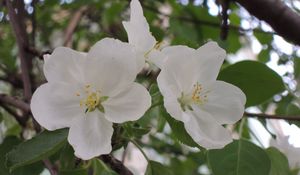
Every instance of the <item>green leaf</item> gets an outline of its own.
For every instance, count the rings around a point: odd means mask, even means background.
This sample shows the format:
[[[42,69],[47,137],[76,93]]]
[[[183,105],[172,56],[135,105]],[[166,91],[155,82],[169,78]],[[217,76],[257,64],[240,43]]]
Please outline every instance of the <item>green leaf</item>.
[[[271,170],[269,175],[290,175],[291,172],[290,172],[288,160],[285,155],[275,148],[273,147],[271,147],[266,150],[266,151],[269,156],[269,157],[271,161]]]
[[[248,141],[242,140],[236,140],[222,149],[216,150],[208,150],[207,156],[208,162],[213,174],[216,175],[268,175],[270,171],[270,160],[267,154],[263,149]]]
[[[172,132],[178,140],[184,144],[188,145],[188,146],[201,148],[192,138],[187,132],[184,126],[184,123],[175,119],[169,115],[166,111],[163,106],[160,107],[164,110],[162,110],[162,115],[163,115],[170,126],[172,130]]]
[[[261,44],[270,44],[273,38],[273,35],[264,33],[255,32],[254,34],[255,36]]]
[[[104,163],[101,160],[97,159],[93,159],[92,164],[93,168],[94,172],[93,170],[93,175],[118,175],[117,173],[112,170]]]
[[[285,88],[282,78],[274,71],[264,64],[256,61],[242,61],[235,64],[229,66],[222,70],[217,78],[219,79],[237,86],[244,92],[247,98],[246,106],[251,106],[258,105],[273,97],[276,94],[282,92]]]
[[[88,175],[88,168],[86,167],[82,168],[80,168],[69,170],[61,170],[59,173],[59,175]]]
[[[299,78],[300,74],[300,58],[296,58],[292,61],[294,61],[294,74],[295,78]]]
[[[60,169],[73,169],[75,166],[75,158],[74,151],[71,145],[67,143],[66,143],[61,152],[60,157]]]
[[[170,171],[170,169],[158,162],[154,161],[149,161],[148,164],[145,175],[170,175],[174,174]]]
[[[36,163],[31,165],[24,166],[16,169],[10,173],[8,169],[5,165],[5,156],[7,153],[8,152],[21,142],[18,138],[11,136],[5,138],[0,146],[0,174],[3,175],[28,175],[26,174],[35,175],[40,174],[40,173],[44,168],[41,162]]]
[[[7,166],[8,166],[10,170],[14,170],[15,168],[30,164],[38,161],[48,157],[52,155],[65,145],[68,132],[68,129],[61,129],[52,132],[48,131],[43,131],[43,132],[32,139],[24,142],[19,145],[14,149],[7,154]]]

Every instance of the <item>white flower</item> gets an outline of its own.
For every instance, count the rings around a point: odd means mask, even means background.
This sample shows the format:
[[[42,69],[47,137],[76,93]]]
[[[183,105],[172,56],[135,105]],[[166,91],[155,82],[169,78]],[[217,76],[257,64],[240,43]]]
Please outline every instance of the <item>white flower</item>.
[[[295,169],[299,169],[300,167],[300,148],[297,148],[290,144],[289,141],[289,136],[285,136],[278,134],[276,136],[276,140],[272,139],[270,141],[270,146],[276,147],[278,149],[283,153],[285,154],[288,160],[290,168]],[[299,174],[300,175],[300,171]]]
[[[68,138],[69,143],[73,146],[76,156],[86,160],[102,154],[108,154],[111,150],[111,139],[113,132],[112,123],[120,123],[139,119],[151,105],[151,97],[144,87],[134,82],[136,75],[136,64],[135,55],[131,46],[114,39],[106,38],[96,43],[87,54],[81,53],[68,48],[60,47],[55,49],[51,56],[47,56],[44,65],[44,73],[48,83],[41,85],[35,92],[32,98],[31,104],[31,108],[33,115],[37,122],[47,129],[52,130],[68,127],[70,127]]]
[[[133,45],[135,47],[137,55],[138,73],[144,66],[146,61],[150,63],[155,63],[159,68],[164,58],[160,51],[161,46],[162,42],[157,42],[155,38],[152,35],[149,28],[149,24],[148,24],[146,19],[143,14],[143,10],[139,1],[140,0],[132,0],[130,4],[130,12],[131,10],[130,17],[130,21],[123,21],[123,25],[126,31],[128,36],[129,44]]]
[[[216,81],[218,73],[226,55],[225,51],[219,47],[215,42],[210,42],[196,50],[185,46],[175,46],[162,50],[168,57],[158,77],[158,85],[161,92],[164,97],[164,105],[169,114],[176,119],[183,122],[187,131],[197,144],[209,149],[221,148],[232,141],[230,132],[221,125],[226,124],[232,124],[239,120],[243,115],[246,98],[243,92],[237,87],[222,81]]]

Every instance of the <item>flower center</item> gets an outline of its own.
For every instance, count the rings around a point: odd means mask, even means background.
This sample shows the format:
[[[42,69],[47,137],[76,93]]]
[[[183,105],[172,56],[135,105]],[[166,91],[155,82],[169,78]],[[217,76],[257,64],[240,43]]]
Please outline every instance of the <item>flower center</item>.
[[[75,95],[79,97],[83,96],[80,101],[80,107],[84,107],[85,109],[85,113],[90,112],[91,112],[97,109],[102,112],[104,112],[104,108],[102,104],[102,102],[106,101],[108,98],[108,96],[101,96],[100,90],[95,90],[91,88],[91,85],[86,85],[84,89],[84,95],[81,95],[79,92]]]
[[[192,92],[190,93],[185,94],[184,92],[181,93],[181,97],[180,97],[177,99],[180,104],[181,107],[183,111],[186,111],[187,109],[193,111],[192,105],[196,105],[200,107],[201,106],[208,101],[207,94],[211,91],[204,91],[202,85],[197,82],[198,83],[194,84]]]

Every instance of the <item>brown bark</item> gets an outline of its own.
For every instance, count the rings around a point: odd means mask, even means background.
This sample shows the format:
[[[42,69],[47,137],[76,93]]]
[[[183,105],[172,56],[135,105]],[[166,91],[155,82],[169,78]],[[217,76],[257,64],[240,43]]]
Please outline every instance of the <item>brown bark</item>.
[[[299,35],[300,27],[300,18],[299,14],[295,12],[286,5],[285,5],[283,1],[279,0],[234,0],[237,2],[246,9],[247,9],[249,13],[253,15],[259,19],[264,21],[270,25],[274,30],[277,33],[287,40],[292,42],[297,45],[300,45],[300,33]]]

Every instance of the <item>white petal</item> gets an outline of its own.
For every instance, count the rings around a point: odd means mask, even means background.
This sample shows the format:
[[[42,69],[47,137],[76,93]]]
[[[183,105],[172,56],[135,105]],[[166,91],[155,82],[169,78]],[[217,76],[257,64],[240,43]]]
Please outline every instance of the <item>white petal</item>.
[[[246,97],[244,93],[237,87],[231,84],[221,81],[216,81],[216,82],[212,84],[210,91],[207,95],[208,99],[207,103],[204,104],[202,109],[211,114],[219,124],[232,124],[236,122],[242,118],[244,111],[244,106],[246,101]]]
[[[186,118],[190,118],[190,120],[186,122],[184,122],[184,125],[187,131],[194,140],[197,143],[207,149],[218,149],[222,148],[229,143],[232,142],[232,139],[229,131],[215,121],[210,114],[200,110],[192,113],[186,113],[184,114]]]
[[[138,119],[143,116],[143,115],[146,111],[151,105],[151,98],[148,92],[145,87],[137,83],[133,83],[133,85],[127,89],[117,95],[113,97],[108,99],[107,101],[103,102],[103,106],[105,111],[105,117],[110,121],[116,123],[122,123],[128,121],[133,121]]]
[[[59,47],[55,49],[51,55],[45,55],[44,72],[45,76],[49,83],[50,82],[59,82],[57,81],[72,83],[78,83],[83,82],[83,69],[85,60],[85,53],[79,52],[76,51],[69,48],[63,47]]]
[[[71,122],[74,118],[79,117],[82,112],[80,108],[80,100],[76,95],[76,87],[72,86],[72,85],[60,82],[55,83],[47,83],[42,85],[35,91],[31,100],[31,110],[34,117],[37,122],[42,126],[48,130],[53,130],[62,128],[66,127],[70,127]]]
[[[152,35],[149,29],[149,26],[146,19],[143,14],[143,10],[139,1],[140,0],[132,0],[130,4],[130,10],[131,12],[130,17],[130,21],[126,22],[123,22],[123,25],[127,33],[128,37],[129,43],[135,46],[139,50],[144,52],[144,53],[152,49],[156,43],[155,39]]]
[[[112,123],[106,120],[103,114],[96,110],[96,111],[88,113],[73,121],[72,125],[70,128],[68,138],[68,142],[71,144],[75,151],[75,155],[83,160],[87,160],[102,154],[109,154],[112,148],[111,145],[111,139],[113,132]]]
[[[159,88],[163,96],[164,105],[166,109],[166,110],[171,116],[177,120],[181,121],[185,121],[183,117],[182,118],[183,112],[180,105],[178,101],[179,96],[180,98],[180,93],[176,86],[170,84],[166,84],[166,81],[162,79],[162,74],[160,74],[157,80]]]
[[[212,81],[216,80],[217,77],[222,64],[226,56],[226,52],[221,48],[220,48],[216,42],[209,42],[207,43],[196,50],[196,58],[198,59],[198,63],[199,75],[198,81]]]
[[[100,90],[103,95],[108,96],[112,96],[126,88],[135,80],[137,70],[136,69],[136,63],[135,54],[132,47],[128,43],[124,43],[118,40],[113,39],[109,38],[105,38],[95,44],[88,53],[87,58],[87,63],[85,69],[85,77],[86,83],[96,87]]]
[[[167,60],[167,56],[160,51],[156,49],[155,49],[151,51],[148,56],[148,61],[154,64],[159,68],[162,69],[163,65],[164,65],[166,60]]]
[[[172,46],[166,48],[162,50],[162,53],[166,55],[168,57],[161,72],[163,81],[167,84],[171,84],[177,86],[180,90],[180,92],[190,92],[193,86],[196,82],[198,78],[199,67],[197,67],[197,61],[194,57],[194,56],[196,52],[195,50],[186,46]]]

